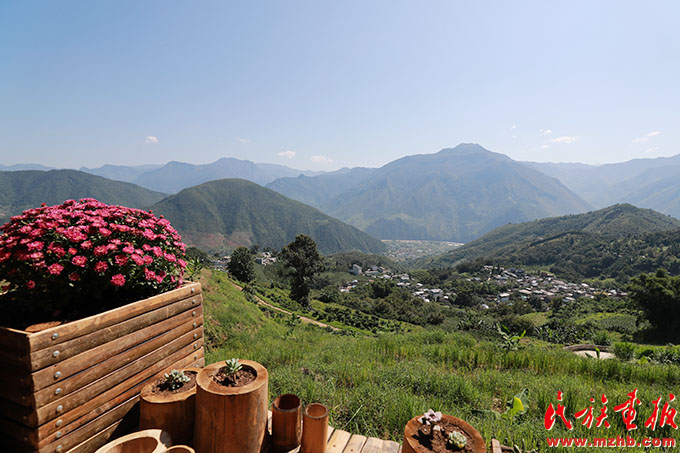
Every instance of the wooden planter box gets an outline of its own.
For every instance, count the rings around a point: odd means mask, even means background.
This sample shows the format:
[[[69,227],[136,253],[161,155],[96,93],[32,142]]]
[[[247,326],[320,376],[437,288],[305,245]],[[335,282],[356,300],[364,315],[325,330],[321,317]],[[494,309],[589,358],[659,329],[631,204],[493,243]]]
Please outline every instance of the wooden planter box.
[[[3,451],[60,453],[69,451],[80,453],[93,452],[112,437],[137,429],[139,393],[144,384],[154,376],[175,369],[204,365],[202,296],[200,283],[189,283],[181,288],[117,308],[104,313],[34,333],[0,327],[0,436],[4,445],[10,444],[13,449]]]

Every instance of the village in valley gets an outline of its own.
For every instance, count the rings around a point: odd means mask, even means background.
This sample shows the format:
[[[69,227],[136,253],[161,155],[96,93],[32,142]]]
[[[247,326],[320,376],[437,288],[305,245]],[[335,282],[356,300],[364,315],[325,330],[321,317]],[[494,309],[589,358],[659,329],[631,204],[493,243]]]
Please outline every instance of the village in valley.
[[[513,300],[526,300],[532,298],[545,303],[559,298],[565,302],[572,302],[580,298],[594,299],[599,296],[605,296],[615,298],[623,298],[627,296],[626,292],[620,290],[596,288],[586,283],[573,283],[557,278],[554,274],[547,272],[530,272],[520,268],[506,268],[499,266],[484,265],[477,275],[466,279],[477,283],[492,282],[498,287],[503,289],[496,294],[486,296],[486,303],[482,304],[480,308],[489,308],[491,303],[509,303]],[[441,288],[433,287],[427,287],[421,283],[417,282],[407,273],[394,273],[385,267],[374,265],[367,269],[363,269],[357,264],[353,264],[349,271],[350,275],[366,277],[369,282],[375,279],[383,279],[393,281],[396,286],[409,289],[413,296],[421,299],[425,302],[439,302],[448,303],[456,298],[455,292],[447,291]],[[339,288],[341,292],[348,293],[363,283],[356,278],[348,284]]]

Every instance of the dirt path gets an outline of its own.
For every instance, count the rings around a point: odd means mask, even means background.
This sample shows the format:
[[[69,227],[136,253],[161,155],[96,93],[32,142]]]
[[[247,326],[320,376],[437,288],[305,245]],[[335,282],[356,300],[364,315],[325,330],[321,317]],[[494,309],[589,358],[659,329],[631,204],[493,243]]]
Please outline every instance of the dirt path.
[[[325,328],[329,328],[335,331],[340,331],[341,329],[335,327],[304,316],[300,316],[299,318],[301,322],[314,325]],[[256,295],[254,295],[257,304],[260,305],[265,306],[276,311],[289,315],[293,313],[292,312],[273,305],[261,299]],[[241,292],[243,288],[237,284],[233,282],[230,283]]]

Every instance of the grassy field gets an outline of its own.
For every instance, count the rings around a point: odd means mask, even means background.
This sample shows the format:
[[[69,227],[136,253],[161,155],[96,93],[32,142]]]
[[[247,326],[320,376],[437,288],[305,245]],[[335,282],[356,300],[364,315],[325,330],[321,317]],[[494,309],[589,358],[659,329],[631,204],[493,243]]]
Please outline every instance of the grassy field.
[[[578,357],[555,346],[525,344],[517,351],[504,352],[493,343],[479,340],[469,334],[424,330],[411,333],[349,336],[333,334],[319,328],[300,324],[296,325],[260,309],[231,286],[225,274],[206,271],[201,278],[205,293],[206,315],[207,359],[209,363],[233,357],[246,358],[261,362],[269,371],[270,397],[289,392],[299,395],[304,403],[319,401],[329,406],[332,426],[356,433],[401,441],[406,421],[430,408],[464,418],[479,430],[487,441],[495,437],[506,445],[519,444],[524,440],[529,446],[546,452],[545,437],[613,437],[630,434],[634,437],[675,437],[676,431],[665,428],[653,432],[642,426],[653,410],[652,400],[662,396],[665,402],[669,392],[678,393],[680,370],[679,366],[626,363],[616,360],[601,361]],[[611,429],[584,428],[572,414],[590,405],[590,397],[596,397],[595,415],[600,414],[599,396],[604,393],[609,400],[608,411]],[[557,390],[564,392],[567,416],[575,423],[574,431],[567,432],[559,421],[550,433],[543,426],[546,408],[556,401]],[[621,413],[614,413],[614,407],[628,400],[627,394],[637,388],[642,405],[638,407],[637,430],[629,433],[624,428]],[[524,388],[528,388],[529,402],[527,413],[513,419],[497,418],[484,411],[502,411],[506,401]],[[619,449],[598,449],[598,451],[626,451]],[[567,451],[551,447],[549,451]]]

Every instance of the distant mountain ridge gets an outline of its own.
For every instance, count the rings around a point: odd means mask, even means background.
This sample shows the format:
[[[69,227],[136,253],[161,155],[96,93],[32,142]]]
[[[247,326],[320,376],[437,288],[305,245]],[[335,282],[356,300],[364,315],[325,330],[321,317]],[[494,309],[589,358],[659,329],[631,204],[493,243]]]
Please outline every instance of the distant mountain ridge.
[[[680,218],[680,205],[672,194],[680,194],[680,154],[674,156],[644,159],[635,159],[625,162],[597,166],[593,165],[569,163],[547,163],[523,162],[528,166],[558,179],[566,186],[597,208],[608,206],[615,203],[631,203],[639,207],[651,209]]]
[[[320,251],[326,254],[354,250],[370,253],[382,253],[387,249],[382,242],[355,228],[329,216],[318,210],[251,182],[240,179],[225,179],[209,182],[186,189],[151,206],[154,213],[165,215],[180,232],[186,242],[206,250],[218,251],[239,246],[255,245],[278,249],[293,241],[297,234],[307,234],[316,241]]]
[[[592,207],[556,180],[498,153],[493,153],[476,144],[462,144],[452,149],[445,149],[437,153],[408,156],[392,162],[380,168],[352,174],[354,180],[337,175],[325,175],[309,178],[299,178],[275,181],[268,186],[298,199],[313,202],[324,212],[349,223],[380,239],[414,239],[465,242],[474,239],[500,225],[569,213],[588,211]],[[321,197],[315,191],[325,193]]]
[[[0,222],[4,223],[13,215],[18,214],[27,209],[37,207],[42,203],[53,205],[59,204],[68,199],[95,198],[108,204],[113,204],[139,208],[145,208],[167,196],[130,183],[109,180],[101,177],[74,170],[52,170],[48,171],[28,170],[26,171],[10,171],[0,172]]]
[[[604,274],[627,276],[652,270],[657,266],[667,265],[676,267],[680,272],[680,243],[673,243],[674,238],[680,239],[680,220],[649,209],[640,209],[628,204],[620,204],[587,213],[550,218],[500,227],[473,241],[442,256],[421,260],[419,264],[430,267],[449,267],[466,260],[482,260],[500,264],[521,266],[526,265],[551,266],[558,272],[579,278],[594,277]],[[658,245],[662,243],[673,246],[668,248]]]

